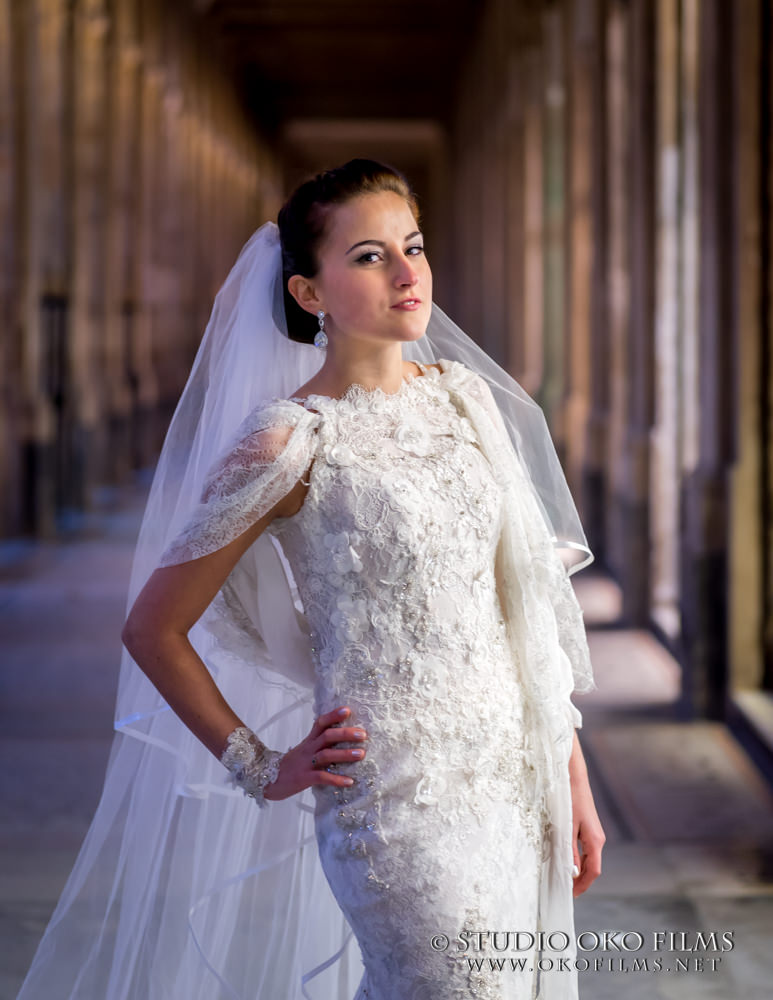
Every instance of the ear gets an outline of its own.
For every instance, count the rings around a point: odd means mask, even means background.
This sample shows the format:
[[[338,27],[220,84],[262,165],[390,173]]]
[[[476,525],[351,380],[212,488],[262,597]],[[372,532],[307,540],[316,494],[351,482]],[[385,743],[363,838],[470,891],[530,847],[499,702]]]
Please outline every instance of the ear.
[[[312,280],[301,275],[295,274],[289,278],[287,287],[290,293],[301,308],[310,313],[316,315],[317,311],[324,308],[317,294],[316,289]]]

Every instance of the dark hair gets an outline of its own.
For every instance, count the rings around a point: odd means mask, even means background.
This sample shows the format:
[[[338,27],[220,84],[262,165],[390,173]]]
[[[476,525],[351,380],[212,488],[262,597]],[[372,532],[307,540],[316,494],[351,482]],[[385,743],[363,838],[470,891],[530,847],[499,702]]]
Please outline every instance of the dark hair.
[[[325,226],[332,207],[364,194],[392,191],[404,197],[419,222],[419,211],[417,198],[405,176],[395,168],[371,159],[355,158],[341,166],[321,172],[300,185],[285,202],[278,215],[278,224],[282,253],[284,303],[289,339],[311,344],[319,327],[316,317],[300,307],[289,291],[287,285],[289,278],[296,273],[312,279],[319,271],[318,251],[325,234]]]

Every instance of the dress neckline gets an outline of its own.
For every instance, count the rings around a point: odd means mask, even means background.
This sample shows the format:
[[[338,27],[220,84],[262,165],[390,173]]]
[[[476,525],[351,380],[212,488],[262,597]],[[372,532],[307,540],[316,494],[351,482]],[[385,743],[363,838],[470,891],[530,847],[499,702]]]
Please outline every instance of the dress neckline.
[[[367,399],[375,399],[394,400],[404,395],[414,383],[419,382],[433,372],[438,376],[443,373],[435,367],[417,361],[413,362],[420,368],[422,374],[406,374],[396,392],[389,393],[379,386],[370,388],[356,382],[350,383],[342,392],[340,396],[333,396],[317,393],[310,393],[304,397],[292,396],[287,399],[305,407],[310,401],[320,400],[330,405],[334,405],[351,401],[362,398]]]

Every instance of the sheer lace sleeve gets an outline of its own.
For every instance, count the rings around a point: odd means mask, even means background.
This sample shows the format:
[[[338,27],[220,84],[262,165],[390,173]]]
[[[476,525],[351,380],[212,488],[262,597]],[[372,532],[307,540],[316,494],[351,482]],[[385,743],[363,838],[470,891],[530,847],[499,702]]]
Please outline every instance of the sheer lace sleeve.
[[[260,406],[248,416],[238,430],[231,445],[207,475],[199,502],[192,510],[184,527],[163,552],[159,566],[168,566],[206,556],[230,543],[273,508],[307,472],[314,456],[319,415],[289,402],[278,400]]]

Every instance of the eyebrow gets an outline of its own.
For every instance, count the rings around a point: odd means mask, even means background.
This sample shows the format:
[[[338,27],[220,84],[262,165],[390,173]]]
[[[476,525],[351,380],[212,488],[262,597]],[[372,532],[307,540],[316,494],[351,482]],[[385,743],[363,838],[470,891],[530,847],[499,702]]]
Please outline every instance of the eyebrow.
[[[369,244],[373,244],[385,247],[386,244],[382,241],[374,239],[368,239],[356,243],[346,251],[346,256],[359,246]],[[422,235],[420,231],[416,231],[407,235],[404,239],[406,241],[415,237]]]

